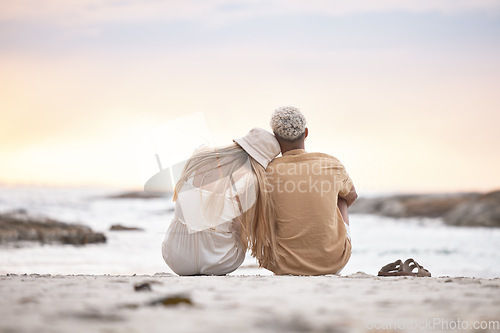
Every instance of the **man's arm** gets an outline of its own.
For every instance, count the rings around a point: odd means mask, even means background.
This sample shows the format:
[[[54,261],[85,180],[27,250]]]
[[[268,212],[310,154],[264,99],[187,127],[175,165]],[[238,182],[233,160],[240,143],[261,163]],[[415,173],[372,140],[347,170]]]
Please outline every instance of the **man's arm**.
[[[346,196],[342,197],[339,196],[339,198],[341,198],[345,200],[347,205],[347,207],[351,206],[353,202],[357,199],[358,196],[355,189],[354,185],[353,185],[350,191]]]
[[[338,198],[338,202],[337,204],[343,219],[346,224],[349,225],[349,221],[348,208],[347,201],[339,196]]]

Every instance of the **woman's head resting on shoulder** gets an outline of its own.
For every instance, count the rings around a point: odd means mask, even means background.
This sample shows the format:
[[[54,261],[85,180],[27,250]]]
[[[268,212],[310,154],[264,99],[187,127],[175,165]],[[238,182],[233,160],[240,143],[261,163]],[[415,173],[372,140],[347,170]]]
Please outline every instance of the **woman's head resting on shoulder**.
[[[256,127],[250,130],[248,134],[243,137],[232,140],[247,152],[246,153],[261,165],[265,170],[268,165],[280,152],[280,146],[273,134],[261,128]]]

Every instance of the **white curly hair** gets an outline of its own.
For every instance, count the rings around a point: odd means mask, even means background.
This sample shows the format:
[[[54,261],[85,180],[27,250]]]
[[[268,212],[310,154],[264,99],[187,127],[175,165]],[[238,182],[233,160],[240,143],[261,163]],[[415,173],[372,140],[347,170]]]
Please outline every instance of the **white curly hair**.
[[[277,136],[281,138],[289,141],[293,141],[297,139],[304,134],[306,127],[306,120],[304,116],[298,108],[291,106],[284,106],[276,109],[273,113],[271,117],[270,125],[273,131]]]

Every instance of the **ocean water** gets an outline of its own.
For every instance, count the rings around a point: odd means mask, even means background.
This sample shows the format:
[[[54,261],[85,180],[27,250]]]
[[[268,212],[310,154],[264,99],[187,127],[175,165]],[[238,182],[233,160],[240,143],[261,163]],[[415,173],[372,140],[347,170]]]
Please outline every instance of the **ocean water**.
[[[21,187],[2,187],[0,189],[0,213],[17,209],[24,209],[29,213],[47,216],[64,222],[84,224],[105,234],[108,240],[106,244],[93,244],[84,246],[31,244],[26,246],[4,245],[0,247],[0,274],[12,273],[67,274],[154,274],[160,272],[172,273],[161,257],[161,244],[173,214],[173,204],[170,198],[142,199],[109,199],[110,195],[119,194],[120,191],[105,189]],[[457,227],[444,225],[440,219],[395,219],[370,215],[354,215],[350,216],[353,253],[342,274],[348,274],[360,271],[376,275],[381,266],[398,259],[413,258],[431,272],[433,276],[462,276],[484,278],[500,278],[500,229],[477,227]],[[248,255],[243,264],[232,275],[272,275],[269,271],[259,268],[255,259]],[[108,231],[113,224],[143,228],[145,231]]]

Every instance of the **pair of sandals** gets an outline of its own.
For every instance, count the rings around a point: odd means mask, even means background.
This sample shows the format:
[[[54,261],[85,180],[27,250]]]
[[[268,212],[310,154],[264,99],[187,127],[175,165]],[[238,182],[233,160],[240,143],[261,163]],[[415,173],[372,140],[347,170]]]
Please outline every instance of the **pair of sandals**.
[[[426,269],[411,258],[405,261],[404,263],[400,260],[388,264],[382,267],[378,273],[378,276],[406,276],[427,277],[431,277],[431,273]],[[415,268],[417,270],[414,272]]]

